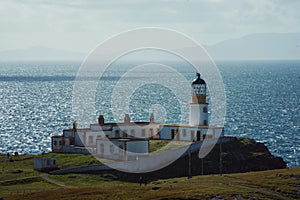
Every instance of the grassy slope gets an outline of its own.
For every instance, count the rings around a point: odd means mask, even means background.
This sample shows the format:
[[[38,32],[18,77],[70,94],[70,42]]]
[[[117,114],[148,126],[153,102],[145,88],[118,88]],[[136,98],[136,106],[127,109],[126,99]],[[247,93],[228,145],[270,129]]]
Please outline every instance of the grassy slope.
[[[12,194],[23,193],[53,189],[60,188],[57,186],[49,183],[40,178],[40,173],[33,169],[33,158],[36,156],[28,155],[24,155],[17,157],[12,157],[13,162],[9,162],[6,155],[0,155],[0,196],[6,196]],[[58,163],[59,167],[63,168],[68,167],[73,167],[83,165],[99,163],[92,155],[87,155],[65,154],[57,154],[49,153],[44,156],[51,157],[55,157],[58,159]],[[22,173],[12,173],[13,170],[22,170]]]
[[[227,174],[222,176],[216,175],[196,176],[189,180],[184,177],[156,181],[141,187],[136,183],[129,183],[112,180],[108,173],[100,175],[94,174],[78,174],[56,175],[48,175],[52,179],[58,181],[74,188],[68,189],[63,189],[58,186],[49,183],[40,178],[38,173],[32,169],[34,159],[22,156],[21,158],[17,159],[13,162],[7,162],[5,158],[1,156],[0,169],[2,169],[0,176],[0,196],[4,196],[7,199],[101,199],[109,198],[122,199],[130,198],[135,199],[171,198],[184,199],[190,198],[199,199],[210,199],[217,194],[227,199],[231,199],[235,196],[241,195],[245,198],[254,197],[261,199],[276,199],[277,197],[270,194],[259,191],[260,188],[291,198],[295,196],[298,190],[300,194],[300,168],[287,169],[235,174]],[[60,165],[69,166],[77,166],[83,164],[93,164],[97,162],[91,155],[49,154],[46,156],[56,156]],[[16,174],[10,172],[15,169],[20,169],[24,172]],[[289,174],[296,174],[296,177]]]

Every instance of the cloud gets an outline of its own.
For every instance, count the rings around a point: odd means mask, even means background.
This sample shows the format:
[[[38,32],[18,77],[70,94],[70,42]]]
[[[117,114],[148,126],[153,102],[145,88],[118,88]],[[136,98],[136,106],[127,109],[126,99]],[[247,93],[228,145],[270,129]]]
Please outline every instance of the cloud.
[[[133,28],[147,26],[156,26],[174,29],[185,33],[204,43],[215,43],[222,40],[230,38],[239,37],[248,34],[266,32],[300,32],[300,18],[298,10],[300,6],[300,1],[293,0],[289,1],[277,0],[264,1],[216,0],[126,0],[122,1],[112,0],[103,0],[99,1],[85,0],[75,0],[71,1],[61,0],[4,0],[0,8],[0,38],[1,48],[13,48],[18,45],[24,46],[37,43],[43,45],[48,45],[47,37],[51,42],[52,47],[62,47],[71,48],[70,44],[74,43],[74,39],[78,47],[91,48],[93,43],[97,43],[116,33]],[[17,40],[18,44],[15,43],[15,37],[22,37]]]

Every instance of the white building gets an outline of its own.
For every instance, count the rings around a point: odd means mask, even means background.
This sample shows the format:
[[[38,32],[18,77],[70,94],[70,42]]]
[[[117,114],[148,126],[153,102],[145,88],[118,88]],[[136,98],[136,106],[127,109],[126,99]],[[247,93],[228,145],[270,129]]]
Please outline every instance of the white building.
[[[223,134],[223,127],[208,126],[208,104],[206,100],[206,84],[204,80],[200,78],[200,74],[197,74],[197,78],[192,83],[192,96],[190,104],[190,111],[189,124],[169,124],[155,123],[153,114],[151,114],[149,122],[131,122],[129,114],[125,114],[123,123],[105,123],[104,115],[99,116],[97,124],[90,124],[90,128],[78,129],[75,121],[73,125],[72,129],[63,130],[63,136],[52,136],[52,152],[79,153],[92,153],[102,158],[121,159],[133,159],[137,156],[147,156],[149,153],[149,140],[154,139],[183,141],[200,142],[206,139],[214,138]]]
[[[45,171],[52,170],[57,168],[57,163],[56,158],[41,157],[38,157],[34,158],[34,169],[41,171]]]
[[[63,130],[63,136],[52,136],[52,152],[77,153],[93,153],[104,158],[114,158],[127,159],[138,154],[142,156],[149,154],[149,139],[160,139],[158,134],[160,123],[155,123],[153,113],[150,117],[150,122],[131,122],[128,114],[125,113],[124,122],[120,123],[105,123],[104,117],[100,114],[97,124],[90,124],[90,128],[78,129],[75,121],[72,129]]]
[[[136,157],[145,156],[147,156],[149,152],[149,139],[126,138],[121,138],[119,139],[113,139],[107,140],[99,139],[98,138],[96,142],[97,144],[96,150],[97,148],[96,155],[97,155],[102,158],[105,158],[119,160],[127,160],[136,159]]]
[[[223,127],[207,126],[193,126],[182,124],[164,124],[160,126],[160,139],[169,140],[186,141],[190,141],[194,142],[203,141],[206,137],[207,139],[214,138],[221,135],[223,131]]]
[[[160,135],[160,139],[170,140],[187,141],[191,141],[195,142],[202,141],[206,138],[208,139],[217,137],[223,134],[223,127],[209,126],[208,123],[208,104],[206,100],[207,93],[206,88],[206,84],[204,80],[200,78],[200,74],[197,72],[197,77],[192,83],[192,95],[190,103],[190,107],[189,124],[164,124],[160,125],[159,133]]]

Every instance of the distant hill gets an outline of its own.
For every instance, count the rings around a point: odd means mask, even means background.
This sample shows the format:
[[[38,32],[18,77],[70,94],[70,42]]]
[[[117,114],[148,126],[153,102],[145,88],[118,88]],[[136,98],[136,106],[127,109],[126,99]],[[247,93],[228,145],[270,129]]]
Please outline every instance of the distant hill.
[[[39,46],[34,46],[34,47],[23,49],[10,50],[4,51],[0,51],[0,61],[43,61],[48,60],[46,61],[59,60],[66,60],[64,61],[73,60],[83,60],[85,54],[80,52],[74,51],[70,51]]]
[[[257,33],[234,39],[226,40],[213,45],[204,46],[211,57],[215,60],[255,60],[259,59],[268,60],[279,59],[283,60],[287,59],[300,59],[300,33]],[[71,60],[82,61],[88,52],[83,53],[76,50],[72,51],[63,50],[39,46],[35,46],[30,48],[5,51],[0,51],[0,61],[5,61],[42,60]],[[160,54],[154,53],[152,56],[152,53],[141,53],[133,55],[133,59],[146,60],[150,58],[167,59],[172,59],[172,56],[167,56],[167,54]],[[181,49],[179,51],[189,51],[193,52],[194,47],[189,47]]]
[[[242,37],[241,38],[226,40],[210,46],[205,46],[207,50],[214,60],[242,60],[265,59],[300,59],[300,33],[261,33],[259,34],[253,34]]]

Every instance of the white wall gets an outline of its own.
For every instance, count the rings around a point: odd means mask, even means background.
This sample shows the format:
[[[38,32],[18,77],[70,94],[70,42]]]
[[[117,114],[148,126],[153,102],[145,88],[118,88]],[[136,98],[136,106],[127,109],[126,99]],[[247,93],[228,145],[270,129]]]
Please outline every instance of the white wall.
[[[75,137],[75,145],[78,146],[96,146],[96,139],[99,137],[105,137],[105,135],[109,136],[111,135],[111,131],[80,131],[80,130],[76,132]],[[92,139],[92,141],[90,141],[90,136]]]
[[[101,157],[115,159],[120,159],[126,156],[125,152],[122,150],[124,147],[124,142],[117,141],[103,140],[97,140],[96,150],[96,154]],[[103,151],[101,151],[101,145],[103,145]],[[120,149],[119,147],[120,145]]]
[[[206,104],[190,104],[190,112],[189,121],[189,125],[194,126],[203,126],[208,125],[208,112],[202,112],[205,106],[207,111],[208,111],[208,105]],[[204,120],[206,120],[207,124],[204,124]]]
[[[64,137],[64,145],[69,146],[70,144],[70,137]]]
[[[84,143],[84,132],[77,131],[75,134],[75,145],[78,146],[85,146]]]
[[[149,148],[149,144],[147,140],[143,141],[132,141],[126,142],[126,150],[127,152],[138,153],[150,153],[148,152]]]
[[[159,130],[159,125],[157,124],[150,124],[145,126],[141,126],[135,125],[137,126],[132,126],[122,125],[118,127],[113,127],[113,137],[116,137],[115,132],[117,130],[119,130],[120,136],[120,137],[124,137],[124,136],[123,132],[126,131],[129,138],[148,138],[153,136],[157,134]]]
[[[197,139],[197,131],[200,131],[200,141],[203,140],[203,135],[209,135],[210,139],[211,138],[215,137],[213,135],[214,131],[212,130],[215,130],[215,134],[219,133],[218,134],[220,135],[222,131],[222,128],[209,128],[211,127],[206,128],[202,128],[183,126],[163,126],[163,124],[160,128],[160,139],[164,139],[171,140],[172,138],[172,130],[174,130],[175,137],[174,138],[175,140],[186,141],[191,141],[194,139],[195,142]],[[191,131],[195,131],[193,135]],[[184,129],[186,133],[184,136]]]
[[[144,140],[139,141],[133,140],[134,141],[112,140],[114,141],[106,140],[97,140],[96,150],[96,154],[101,157],[115,159],[126,159],[128,155],[129,156],[133,154],[135,155],[136,153],[147,154],[148,152],[149,145],[148,141],[142,141]],[[101,151],[101,145],[103,145],[103,151]],[[124,150],[126,147],[126,151]]]
[[[111,127],[111,125],[107,125],[101,126],[98,124],[90,124],[90,129],[93,130],[102,130],[106,131],[111,130],[112,125]]]
[[[56,152],[54,151],[58,152],[62,151],[63,145],[62,147],[63,143],[63,138],[61,137],[52,137],[52,151]]]
[[[34,158],[34,169],[38,169],[38,170],[54,168],[58,165],[57,164],[56,158]]]
[[[68,131],[70,130],[67,131],[63,131],[63,136],[68,137],[74,136],[73,135],[73,131]]]

